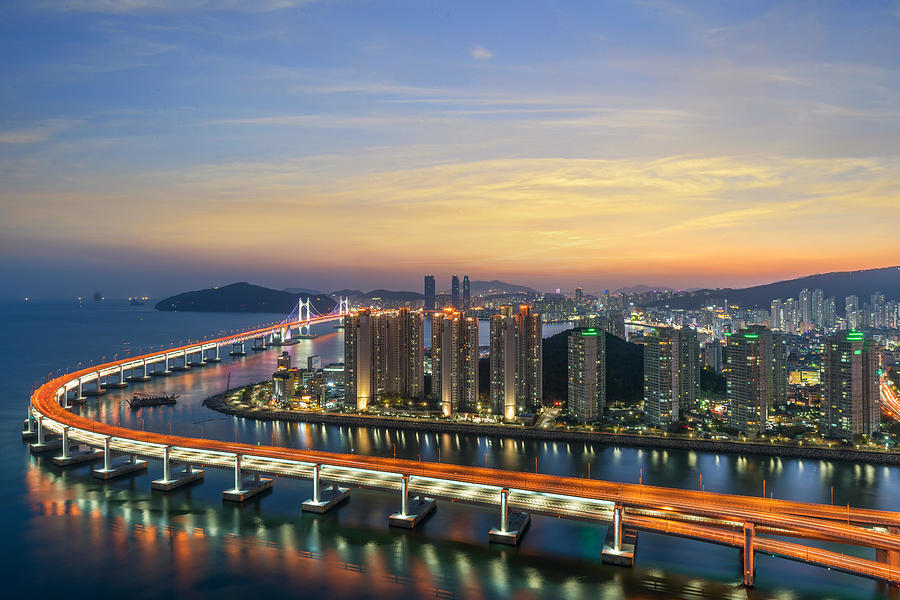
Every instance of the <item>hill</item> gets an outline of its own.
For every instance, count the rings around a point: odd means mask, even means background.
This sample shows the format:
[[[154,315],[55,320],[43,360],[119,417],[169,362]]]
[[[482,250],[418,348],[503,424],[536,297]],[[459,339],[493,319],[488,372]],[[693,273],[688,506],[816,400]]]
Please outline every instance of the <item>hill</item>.
[[[508,283],[497,280],[486,281],[478,280],[470,281],[470,291],[473,296],[486,296],[500,294],[506,294],[523,293],[536,295],[539,293],[532,288],[521,285]]]
[[[623,401],[627,403],[639,403],[643,397],[643,346],[627,342],[606,332],[607,402]],[[569,331],[563,331],[543,340],[543,392],[545,402],[562,401],[567,400],[568,356],[568,339]]]
[[[293,310],[301,297],[310,299],[313,309],[320,314],[330,313],[337,303],[326,296],[312,296],[281,291],[254,285],[244,282],[237,282],[229,285],[207,289],[186,292],[159,301],[155,306],[156,310],[165,311],[209,312],[251,312],[288,314]]]
[[[802,289],[822,289],[825,297],[833,296],[839,300],[849,295],[858,295],[861,303],[875,292],[883,292],[888,299],[900,299],[900,265],[883,268],[829,273],[812,275],[799,278],[745,288],[702,289],[685,296],[666,300],[656,303],[676,308],[699,308],[718,300],[745,307],[769,308],[772,299],[797,297]],[[837,306],[842,308],[843,302],[838,300]]]

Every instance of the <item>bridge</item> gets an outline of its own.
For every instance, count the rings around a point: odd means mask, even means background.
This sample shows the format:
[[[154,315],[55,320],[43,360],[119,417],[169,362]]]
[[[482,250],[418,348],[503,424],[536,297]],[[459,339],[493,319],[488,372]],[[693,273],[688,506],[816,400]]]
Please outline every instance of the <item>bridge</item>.
[[[204,468],[226,469],[234,473],[234,486],[222,492],[223,500],[242,502],[271,488],[278,476],[312,481],[312,497],[301,504],[303,511],[320,513],[339,508],[354,486],[398,494],[398,511],[387,518],[390,526],[413,528],[434,511],[438,500],[493,507],[498,513],[497,526],[487,533],[490,542],[517,544],[535,514],[593,522],[607,526],[606,543],[600,552],[602,562],[632,566],[639,530],[699,540],[739,549],[743,584],[753,586],[756,571],[755,556],[758,552],[849,573],[900,586],[900,513],[859,508],[809,503],[448,464],[254,445],[133,430],[88,419],[69,410],[93,383],[96,391],[171,373],[173,369],[197,367],[219,358],[219,348],[230,347],[238,355],[247,341],[280,344],[290,340],[292,331],[343,318],[349,307],[343,301],[333,313],[320,316],[300,307],[283,322],[224,337],[103,364],[52,378],[32,393],[22,438],[35,441],[29,446],[34,453],[54,453],[53,462],[62,467],[92,461],[104,461],[92,474],[104,480],[148,469],[148,460],[161,461],[161,477],[152,482],[152,488],[167,491],[203,479]],[[810,541],[846,544],[868,549],[874,558],[857,557],[811,545]]]

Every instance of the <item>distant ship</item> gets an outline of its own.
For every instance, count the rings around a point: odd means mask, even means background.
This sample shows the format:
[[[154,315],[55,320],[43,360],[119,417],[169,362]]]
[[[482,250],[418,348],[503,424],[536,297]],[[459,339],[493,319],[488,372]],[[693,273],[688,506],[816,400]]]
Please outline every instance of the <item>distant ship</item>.
[[[149,299],[149,297],[144,296],[142,297],[130,297],[129,300],[130,304],[136,306],[144,306]]]
[[[103,302],[104,298],[101,292],[98,290],[93,294],[93,298],[95,302]]]
[[[175,405],[178,395],[152,395],[135,393],[133,398],[127,401],[130,408],[135,409],[146,407],[168,405]]]

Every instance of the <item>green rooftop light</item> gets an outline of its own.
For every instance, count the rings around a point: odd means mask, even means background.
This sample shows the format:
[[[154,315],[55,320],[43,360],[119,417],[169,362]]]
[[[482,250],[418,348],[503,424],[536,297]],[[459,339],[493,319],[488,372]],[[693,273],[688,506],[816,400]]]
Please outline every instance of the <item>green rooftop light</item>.
[[[590,328],[583,331],[582,330],[582,335],[585,336],[597,336],[598,332],[594,328]]]
[[[758,339],[759,335],[757,334],[744,334],[744,337],[747,339]]]

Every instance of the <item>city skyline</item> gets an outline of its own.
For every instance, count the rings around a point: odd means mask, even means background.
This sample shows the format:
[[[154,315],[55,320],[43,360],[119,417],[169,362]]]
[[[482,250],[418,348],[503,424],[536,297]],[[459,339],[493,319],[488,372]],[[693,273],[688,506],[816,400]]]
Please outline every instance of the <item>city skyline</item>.
[[[13,2],[2,9],[4,95],[0,96],[0,156],[3,166],[0,274],[11,296],[76,296],[97,288],[123,297],[136,292],[135,270],[153,295],[246,279],[275,286],[409,288],[425,272],[450,271],[520,282],[545,289],[646,284],[688,287],[748,286],[810,273],[881,266],[900,263],[892,227],[900,213],[898,197],[898,10],[890,3],[809,7],[803,3],[697,6],[675,2],[585,3],[568,7],[383,4],[363,7],[341,2],[181,3],[147,0],[125,3],[82,0],[63,4]]]

